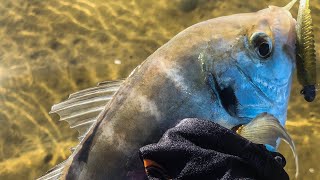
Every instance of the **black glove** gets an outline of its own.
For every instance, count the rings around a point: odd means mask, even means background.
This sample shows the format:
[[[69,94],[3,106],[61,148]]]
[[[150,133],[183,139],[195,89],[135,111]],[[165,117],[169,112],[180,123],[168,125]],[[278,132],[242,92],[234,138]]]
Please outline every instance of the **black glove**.
[[[261,179],[283,180],[290,179],[283,168],[285,165],[285,158],[279,153],[270,152],[262,145],[255,144],[243,138],[232,131],[210,121],[195,119],[185,119],[179,123],[176,127],[170,129],[166,132],[158,143],[145,146],[140,149],[140,156],[143,161],[147,175],[149,179]]]

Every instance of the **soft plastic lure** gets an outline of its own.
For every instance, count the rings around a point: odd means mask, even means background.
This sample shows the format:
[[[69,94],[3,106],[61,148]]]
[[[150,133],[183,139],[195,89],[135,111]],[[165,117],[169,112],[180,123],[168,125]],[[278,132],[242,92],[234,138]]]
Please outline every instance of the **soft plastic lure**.
[[[314,40],[312,20],[311,15],[311,11],[309,8],[309,0],[300,0],[300,4],[298,13],[296,29],[297,33],[297,71],[298,79],[303,88],[300,93],[303,94],[306,101],[311,102],[315,99],[316,95],[316,91],[315,87],[316,81],[316,60]]]

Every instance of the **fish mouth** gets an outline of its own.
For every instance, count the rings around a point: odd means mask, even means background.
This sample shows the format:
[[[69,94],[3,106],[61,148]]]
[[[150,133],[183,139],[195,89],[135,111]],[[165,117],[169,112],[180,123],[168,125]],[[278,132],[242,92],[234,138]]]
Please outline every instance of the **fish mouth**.
[[[251,104],[247,104],[239,102],[237,106],[237,112],[236,114],[239,119],[241,119],[241,124],[246,124],[250,122],[260,114],[264,113],[268,113],[273,115],[280,120],[283,125],[285,120],[284,116],[286,113],[286,107],[288,95],[287,92],[288,92],[290,80],[280,81],[277,82],[264,80],[263,77],[259,78],[251,78],[246,72],[242,70],[240,66],[236,64],[236,67],[241,75],[245,81],[249,82],[253,91],[255,91],[257,97],[256,102]]]
[[[266,104],[252,105],[252,106],[260,108],[270,108],[270,106],[274,106],[276,101],[278,100],[276,100],[281,93],[283,93],[283,90],[287,89],[289,82],[290,81],[284,81],[279,83],[279,81],[273,81],[269,80],[267,81],[262,78],[264,77],[258,78],[252,78],[244,71],[242,69],[238,64],[235,64],[235,66],[239,72],[246,81],[250,83],[251,87],[268,103]],[[273,99],[267,95],[269,94],[274,94],[276,99]]]
[[[268,97],[266,93],[262,91],[262,90],[259,86],[254,83],[252,78],[241,69],[238,64],[235,64],[235,65],[237,69],[240,73],[250,84],[256,91],[257,93],[258,91],[259,95],[269,102],[271,104],[273,104],[272,100]]]
[[[235,65],[241,79],[249,84],[248,89],[245,89],[246,93],[247,94],[243,97],[235,92],[238,90],[233,85],[225,86],[220,86],[219,82],[216,76],[211,72],[208,77],[207,82],[212,92],[218,99],[218,104],[225,109],[228,114],[233,117],[237,119],[237,122],[233,124],[230,128],[236,130],[238,126],[244,125],[249,123],[260,114],[264,113],[268,113],[273,115],[281,119],[284,112],[284,107],[287,102],[284,98],[279,102],[267,96],[273,91],[265,91],[264,88],[270,88],[270,82],[266,81],[257,81],[258,83],[254,83],[256,80],[243,71],[239,65]],[[275,89],[273,93],[277,99],[279,92],[288,86],[289,81],[285,82],[279,82],[271,84]],[[253,101],[246,102],[246,97],[250,98],[251,92],[254,91],[254,96]]]

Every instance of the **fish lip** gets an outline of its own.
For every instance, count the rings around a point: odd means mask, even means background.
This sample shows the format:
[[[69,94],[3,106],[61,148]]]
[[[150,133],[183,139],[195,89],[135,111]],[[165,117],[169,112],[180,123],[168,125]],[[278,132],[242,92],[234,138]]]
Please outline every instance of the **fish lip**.
[[[273,101],[268,97],[266,93],[262,91],[262,90],[258,85],[253,82],[252,78],[250,78],[250,76],[245,73],[237,63],[235,65],[238,70],[239,70],[240,74],[242,74],[244,78],[246,78],[250,83],[255,90],[256,88],[256,90],[264,99],[268,101],[268,103],[273,104]]]
[[[267,102],[270,103],[269,106],[272,105],[274,105],[276,101],[270,98],[262,89],[263,87],[266,88],[270,89],[273,91],[271,87],[276,87],[276,89],[283,89],[288,86],[288,85],[290,82],[290,80],[284,80],[286,81],[281,80],[275,81],[277,80],[270,81],[272,80],[263,80],[263,79],[267,79],[263,77],[263,76],[259,78],[261,80],[259,80],[256,78],[251,78],[246,72],[242,70],[240,66],[236,63],[235,65],[238,70],[243,77],[247,79],[248,82],[250,82],[250,84]],[[270,84],[272,85],[264,85],[264,83]],[[262,83],[256,83],[262,80],[264,81],[260,82]],[[278,92],[273,92],[275,93],[279,96]],[[264,107],[268,107],[268,105],[267,105]],[[257,105],[256,107],[258,107]]]
[[[288,80],[284,81],[281,82],[281,80],[277,81],[271,81],[269,80],[268,82],[266,81],[262,81],[264,82],[258,84],[264,87],[271,87],[270,86],[266,86],[263,84],[264,83],[268,83],[271,84],[271,86],[276,86],[278,87],[276,88],[281,89],[285,87],[289,84],[289,81]],[[255,82],[259,81],[256,79],[253,80],[257,80]],[[251,82],[254,84],[255,84],[257,83]],[[261,90],[259,87],[258,88]],[[259,85],[255,85],[257,86]],[[262,78],[263,80],[263,77]]]

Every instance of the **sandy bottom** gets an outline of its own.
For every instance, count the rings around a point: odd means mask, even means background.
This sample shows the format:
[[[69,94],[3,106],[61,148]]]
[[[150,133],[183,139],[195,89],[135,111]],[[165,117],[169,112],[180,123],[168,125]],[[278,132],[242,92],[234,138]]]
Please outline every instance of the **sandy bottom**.
[[[77,132],[69,129],[67,123],[57,121],[58,117],[54,115],[48,115],[51,105],[57,103],[66,98],[68,94],[87,87],[93,86],[98,82],[106,80],[113,80],[126,77],[130,72],[150,54],[180,31],[195,23],[215,17],[237,13],[257,11],[271,4],[280,6],[284,5],[283,1],[266,1],[260,0],[250,1],[184,0],[175,1],[167,0],[152,1],[148,0],[67,0],[53,0],[49,1],[37,0],[4,0],[0,4],[0,129],[0,179],[33,179],[43,174],[53,166],[67,157],[70,153],[69,149],[77,143]],[[320,179],[319,159],[320,133],[320,102],[319,97],[314,103],[306,103],[299,94],[300,88],[295,80],[289,109],[287,127],[295,142],[298,150],[300,161],[300,179]],[[292,178],[295,170],[293,157],[288,146],[283,143],[280,150],[287,158],[288,164],[285,168]],[[316,37],[320,37],[320,4],[315,0],[311,0],[315,25]]]

